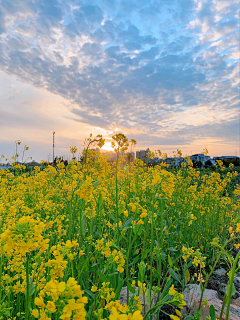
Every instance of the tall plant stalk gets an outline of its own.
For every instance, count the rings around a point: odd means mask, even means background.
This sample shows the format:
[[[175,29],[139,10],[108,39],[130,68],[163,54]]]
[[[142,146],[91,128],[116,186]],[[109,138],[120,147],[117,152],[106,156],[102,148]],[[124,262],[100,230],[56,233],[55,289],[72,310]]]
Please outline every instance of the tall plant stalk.
[[[118,175],[117,177],[118,171],[118,163],[119,153],[119,149],[118,147],[117,155],[116,166],[116,170],[115,174],[116,174],[115,180],[116,188],[116,210],[117,226],[117,246],[119,246],[119,220],[118,203]]]
[[[29,253],[27,253],[26,258],[26,285],[25,302],[25,320],[29,320]]]

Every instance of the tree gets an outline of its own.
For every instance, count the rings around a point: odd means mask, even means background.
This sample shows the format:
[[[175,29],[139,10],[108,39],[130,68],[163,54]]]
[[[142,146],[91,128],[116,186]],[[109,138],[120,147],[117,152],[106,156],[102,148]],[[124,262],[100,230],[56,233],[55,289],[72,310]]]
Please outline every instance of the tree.
[[[198,168],[202,168],[203,167],[203,163],[201,161],[197,161],[193,160],[193,167],[196,168],[197,167]]]
[[[207,160],[205,163],[205,167],[213,166],[212,165],[212,164],[211,160]]]

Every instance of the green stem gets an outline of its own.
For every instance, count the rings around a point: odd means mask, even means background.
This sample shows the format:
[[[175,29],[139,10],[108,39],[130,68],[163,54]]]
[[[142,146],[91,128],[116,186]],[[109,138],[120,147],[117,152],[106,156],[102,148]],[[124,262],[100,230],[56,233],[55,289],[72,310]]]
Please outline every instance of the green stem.
[[[152,271],[153,263],[153,235],[154,229],[153,225],[154,213],[154,201],[152,207],[151,225],[151,246],[150,248],[151,252],[150,269],[150,284],[149,289],[150,299],[151,301],[151,291],[153,280],[153,269]],[[151,305],[148,307],[151,308]]]
[[[82,217],[83,205],[81,205],[81,207],[79,211],[80,212],[79,217],[80,222],[79,220],[80,233],[80,247],[82,247],[83,239],[83,228]],[[83,199],[82,202],[84,201]]]
[[[130,245],[129,244],[126,260],[126,273],[127,289],[127,304],[129,300],[129,291],[128,287],[129,277],[129,257],[131,245],[132,245],[131,240],[133,229],[133,228],[132,226],[130,233],[129,241]]]
[[[119,147],[117,153],[116,168],[116,180],[115,178],[116,184],[116,209],[117,225],[117,246],[119,246],[119,222],[118,207],[118,181],[117,177],[118,169],[118,163],[119,151]]]
[[[221,313],[220,314],[220,318],[218,319],[222,320],[224,310],[226,302],[226,298],[227,298],[226,294],[225,294],[222,305]]]
[[[70,214],[69,229],[69,238],[71,241],[72,237],[72,198],[73,194],[72,194],[70,202]]]
[[[229,316],[231,300],[232,294],[232,290],[234,279],[236,266],[238,262],[240,255],[240,251],[239,251],[233,263],[233,264],[231,272],[229,287],[229,293],[227,299],[227,307],[226,316],[226,320],[228,320]]]
[[[161,207],[160,212],[161,216],[160,217],[161,225],[160,223],[161,227],[161,237],[160,242],[161,252],[159,260],[160,260],[159,263],[159,277],[161,277],[162,267],[162,258],[163,242],[163,208],[162,199],[160,203],[160,209]],[[160,279],[159,280],[160,282]]]
[[[227,245],[227,244],[236,239],[238,238],[232,238],[226,242],[222,248],[220,245],[216,247],[220,248],[221,251],[220,252],[218,258],[217,258],[211,271],[207,276],[205,282],[201,295],[199,306],[199,310],[200,310],[202,302],[203,296],[204,291],[207,285],[208,281],[214,270],[221,256],[223,251],[225,251],[225,249],[224,249]],[[240,254],[240,251],[239,252]]]
[[[72,274],[73,279],[74,277],[74,271],[73,260],[71,260],[71,264]]]
[[[26,288],[25,303],[26,301],[25,308],[25,320],[29,320],[29,253],[27,253],[26,258]]]
[[[2,292],[2,254],[1,252],[0,261],[0,304],[1,306]]]

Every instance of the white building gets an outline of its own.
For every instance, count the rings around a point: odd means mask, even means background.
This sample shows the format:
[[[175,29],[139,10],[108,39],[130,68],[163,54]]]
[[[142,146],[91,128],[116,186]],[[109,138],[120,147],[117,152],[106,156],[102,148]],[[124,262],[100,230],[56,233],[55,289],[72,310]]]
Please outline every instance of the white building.
[[[239,159],[239,157],[237,156],[220,156],[218,157],[213,157],[214,160],[230,160]]]
[[[142,160],[143,162],[147,162],[147,161],[150,157],[149,158],[150,149],[148,148],[145,150],[136,151],[136,158]]]
[[[184,162],[187,162],[185,158],[181,157],[169,157],[165,159],[164,162],[169,165],[169,167],[175,166],[177,167],[182,166],[180,165]]]
[[[205,164],[205,162],[209,160],[210,160],[213,166],[215,163],[214,157],[212,160],[210,156],[205,155],[201,153],[202,154],[194,154],[190,156],[190,159],[193,161],[197,161],[195,162],[201,161],[204,166]]]

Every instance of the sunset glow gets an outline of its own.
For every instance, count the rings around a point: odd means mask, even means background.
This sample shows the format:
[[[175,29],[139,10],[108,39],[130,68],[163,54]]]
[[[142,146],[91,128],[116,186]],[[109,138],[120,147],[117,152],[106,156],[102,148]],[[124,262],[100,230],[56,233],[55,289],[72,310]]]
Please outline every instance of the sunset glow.
[[[30,5],[26,0],[16,0],[8,7],[4,1],[0,5],[0,113],[1,135],[0,148],[2,153],[8,157],[14,154],[14,141],[18,139],[29,146],[29,153],[36,160],[47,159],[52,152],[52,132],[55,131],[56,146],[55,151],[58,156],[70,155],[69,150],[70,145],[76,145],[80,153],[83,148],[84,140],[91,134],[101,134],[108,140],[104,150],[111,150],[110,143],[111,136],[117,132],[123,132],[129,138],[137,139],[136,150],[148,147],[152,150],[158,149],[170,153],[178,148],[189,154],[199,152],[208,145],[210,155],[239,155],[239,40],[239,6],[237,0],[223,1],[180,0],[168,1],[105,1],[92,0],[79,3],[73,0],[65,2],[49,0],[46,6],[35,1]]]

